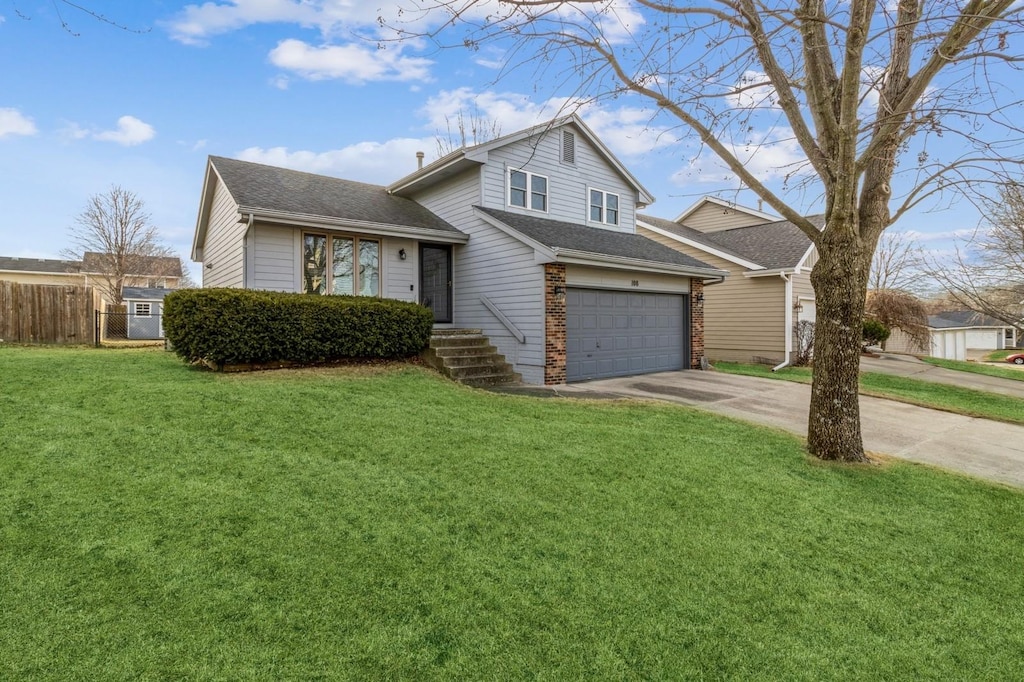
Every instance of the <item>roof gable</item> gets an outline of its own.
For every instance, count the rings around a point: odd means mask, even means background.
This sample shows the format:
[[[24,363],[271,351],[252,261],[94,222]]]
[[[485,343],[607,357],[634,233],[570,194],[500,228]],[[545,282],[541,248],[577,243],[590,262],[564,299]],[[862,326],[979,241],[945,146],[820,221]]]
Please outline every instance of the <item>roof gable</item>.
[[[654,197],[628,170],[576,113],[496,138],[490,141],[457,150],[392,183],[387,189],[394,194],[408,195],[442,181],[469,168],[479,166],[487,162],[489,151],[511,145],[538,135],[550,134],[564,127],[569,126],[591,144],[601,158],[625,180],[636,192],[640,205],[647,205],[654,202]]]
[[[684,223],[695,216],[700,212],[713,208],[718,210],[741,214],[755,223],[773,222],[779,220],[778,217],[761,211],[746,207],[712,196],[704,196],[676,217],[675,222]]]

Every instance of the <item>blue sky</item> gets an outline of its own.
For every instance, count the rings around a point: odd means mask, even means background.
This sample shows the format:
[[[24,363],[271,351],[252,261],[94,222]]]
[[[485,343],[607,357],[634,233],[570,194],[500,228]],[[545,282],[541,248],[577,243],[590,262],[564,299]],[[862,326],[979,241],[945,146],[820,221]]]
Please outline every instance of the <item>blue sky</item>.
[[[2,224],[0,228],[0,256],[55,257],[67,246],[67,230],[90,196],[117,184],[136,192],[144,201],[165,241],[184,256],[189,254],[206,156],[211,153],[386,185],[414,169],[417,149],[437,157],[435,136],[461,109],[494,119],[506,134],[555,116],[570,93],[538,88],[529,69],[495,80],[504,55],[487,47],[479,52],[422,50],[416,44],[382,50],[358,36],[372,35],[379,7],[400,4],[387,0],[218,0],[200,5],[181,2],[90,3],[138,34],[104,24],[67,6],[39,0],[0,4],[0,157]],[[736,181],[717,171],[694,173],[692,142],[662,135],[638,102],[624,98],[582,110],[583,118],[658,199],[647,211],[671,219],[706,193],[757,207],[750,193],[736,195]],[[910,215],[898,228],[922,233],[932,244],[977,226],[979,214],[964,201],[954,210]],[[58,9],[74,34],[62,29]],[[758,161],[771,166],[772,158],[763,154]]]

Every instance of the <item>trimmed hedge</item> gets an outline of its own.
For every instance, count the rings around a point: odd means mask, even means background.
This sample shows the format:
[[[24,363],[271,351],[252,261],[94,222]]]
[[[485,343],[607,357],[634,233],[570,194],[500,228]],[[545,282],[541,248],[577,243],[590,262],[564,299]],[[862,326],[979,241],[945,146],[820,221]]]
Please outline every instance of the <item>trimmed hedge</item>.
[[[432,311],[420,305],[396,300],[349,296],[325,296],[222,288],[177,290],[164,299],[163,325],[166,337],[180,357],[192,362],[201,361],[217,366],[281,362],[314,363],[349,358],[396,358],[414,355],[427,347],[433,323]]]

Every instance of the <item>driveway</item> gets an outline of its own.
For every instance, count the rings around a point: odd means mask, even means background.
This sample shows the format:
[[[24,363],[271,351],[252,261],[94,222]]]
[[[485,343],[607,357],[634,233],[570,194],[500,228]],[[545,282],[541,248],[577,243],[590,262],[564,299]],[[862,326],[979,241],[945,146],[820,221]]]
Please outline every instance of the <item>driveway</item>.
[[[912,356],[889,354],[883,354],[877,358],[861,356],[861,372],[874,372],[907,377],[919,380],[945,384],[1002,394],[1024,399],[1024,381],[1020,381],[954,370],[933,366]],[[1003,363],[1006,368],[1013,368],[1009,363]]]
[[[868,451],[933,465],[994,481],[1024,488],[1024,427],[963,416],[861,395],[860,402],[864,444]],[[558,395],[580,397],[616,397],[654,399],[694,406],[720,414],[779,428],[801,436],[806,435],[810,395],[810,385],[714,372],[686,371],[582,382],[553,388]]]

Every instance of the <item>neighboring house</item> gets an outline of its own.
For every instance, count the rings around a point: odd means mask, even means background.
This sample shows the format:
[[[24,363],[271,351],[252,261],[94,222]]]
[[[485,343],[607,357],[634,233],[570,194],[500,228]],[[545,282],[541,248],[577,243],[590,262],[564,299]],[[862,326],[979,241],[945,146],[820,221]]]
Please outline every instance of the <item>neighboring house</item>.
[[[130,257],[131,271],[122,282],[121,287],[137,287],[174,289],[180,286],[183,275],[180,258],[175,257],[136,256]],[[81,264],[81,272],[88,283],[103,289],[108,285],[106,274],[115,270],[110,265],[113,255],[95,252],[84,252]]]
[[[0,280],[11,281],[24,284],[36,284],[59,285],[63,284],[78,285],[85,283],[81,271],[81,261],[12,257],[0,257]]]
[[[998,350],[1017,347],[1017,329],[1001,321],[973,311],[947,311],[928,316],[930,339],[929,348],[924,348],[914,342],[900,330],[894,330],[886,344],[886,350],[919,355],[926,354],[935,357],[953,360],[967,360],[967,350]]]
[[[162,315],[163,298],[173,290],[165,288],[131,287],[124,287],[121,292],[127,311],[127,339],[163,339]]]
[[[704,197],[672,221],[645,215],[637,216],[638,233],[729,273],[726,281],[707,290],[704,303],[705,351],[711,360],[781,364],[791,361],[797,348],[793,330],[796,323],[803,320],[815,322],[815,297],[809,274],[817,259],[817,252],[809,237],[789,221],[712,197]],[[809,216],[810,220],[820,228],[824,223],[824,216]]]
[[[103,273],[107,271],[105,262],[109,257],[104,254],[86,251],[82,261],[9,257],[0,257],[0,279],[29,284],[64,284],[94,286],[105,290],[106,282]],[[180,259],[173,257],[147,257],[138,259],[134,268],[136,272],[125,278],[124,287],[157,287],[173,289],[179,287],[183,276]]]
[[[571,116],[454,152],[385,187],[217,157],[208,160],[192,256],[203,265],[203,285],[303,292],[370,295],[420,302],[433,310],[436,327],[481,328],[527,383],[557,384],[569,381],[699,366],[703,351],[702,299],[705,282],[718,282],[727,273],[636,233],[635,211],[654,199],[577,116]]]

